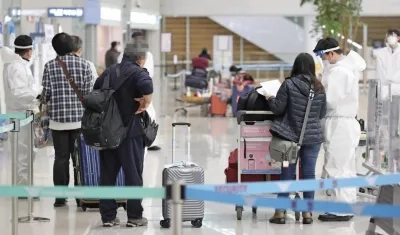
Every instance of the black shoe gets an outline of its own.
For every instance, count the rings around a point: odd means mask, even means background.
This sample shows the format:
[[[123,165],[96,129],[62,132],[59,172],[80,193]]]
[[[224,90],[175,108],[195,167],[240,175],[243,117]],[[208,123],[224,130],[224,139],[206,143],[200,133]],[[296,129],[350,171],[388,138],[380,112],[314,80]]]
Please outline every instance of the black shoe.
[[[113,219],[115,220],[107,221],[103,221],[103,227],[111,227],[120,225],[120,220],[117,218]]]
[[[66,206],[66,200],[64,199],[56,199],[55,204],[54,202],[54,207],[62,207]]]
[[[152,146],[147,149],[150,151],[158,151],[162,149],[158,146]]]
[[[354,216],[340,216],[327,213],[329,214],[319,215],[318,220],[325,222],[346,222],[351,220]]]
[[[147,226],[148,222],[148,220],[144,217],[143,217],[139,219],[128,219],[126,226],[129,227],[136,227]]]
[[[285,224],[286,222],[286,211],[282,210],[276,210],[273,216],[269,220],[270,223],[277,224]]]

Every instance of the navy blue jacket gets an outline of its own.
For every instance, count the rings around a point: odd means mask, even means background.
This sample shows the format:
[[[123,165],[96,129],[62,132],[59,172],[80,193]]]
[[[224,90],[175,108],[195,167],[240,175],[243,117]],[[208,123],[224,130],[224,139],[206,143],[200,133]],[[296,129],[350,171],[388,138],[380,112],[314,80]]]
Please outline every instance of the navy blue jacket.
[[[120,65],[120,77],[129,76],[114,94],[114,97],[118,105],[125,126],[129,127],[127,138],[134,138],[142,135],[139,119],[135,113],[138,110],[139,104],[134,98],[139,98],[153,93],[153,83],[146,69],[140,67],[137,63],[124,59],[123,59]],[[110,85],[114,90],[117,85],[116,65],[107,68],[96,81],[94,85],[95,90],[99,89],[102,87],[106,74],[109,73]]]
[[[289,78],[288,78],[283,82],[278,92],[276,97],[271,97],[268,101],[270,109],[275,115],[273,126],[271,128],[271,132],[272,134],[287,140],[298,142],[299,140],[308,100],[311,85],[311,81],[309,77],[301,75]],[[302,145],[316,144],[323,143],[324,141],[323,131],[321,127],[320,121],[326,114],[326,97],[325,92],[316,92],[312,103],[306,128]]]

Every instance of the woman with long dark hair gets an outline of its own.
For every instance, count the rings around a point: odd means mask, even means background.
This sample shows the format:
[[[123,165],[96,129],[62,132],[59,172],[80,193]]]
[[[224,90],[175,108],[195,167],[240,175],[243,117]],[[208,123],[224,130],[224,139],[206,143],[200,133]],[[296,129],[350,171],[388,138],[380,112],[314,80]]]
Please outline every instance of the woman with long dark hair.
[[[326,97],[324,88],[320,81],[316,78],[315,71],[315,63],[313,58],[310,54],[302,53],[296,57],[290,77],[285,79],[280,88],[276,96],[267,97],[270,108],[275,115],[273,126],[271,128],[271,134],[280,138],[298,143],[306,111],[306,107],[309,99],[310,89],[314,90],[315,95],[311,105],[303,141],[299,152],[298,159],[300,159],[302,179],[315,179],[315,171],[317,159],[321,146],[324,140],[323,131],[320,124],[320,120],[326,115]],[[290,180],[294,179],[297,163],[282,168],[280,180]],[[273,217],[269,220],[271,223],[282,224],[286,223],[286,210],[277,209]],[[303,220],[303,224],[311,224],[313,221],[311,211],[302,212]],[[304,199],[314,200],[314,191],[309,192],[303,192]],[[288,198],[290,193],[280,193],[277,197],[284,198]]]

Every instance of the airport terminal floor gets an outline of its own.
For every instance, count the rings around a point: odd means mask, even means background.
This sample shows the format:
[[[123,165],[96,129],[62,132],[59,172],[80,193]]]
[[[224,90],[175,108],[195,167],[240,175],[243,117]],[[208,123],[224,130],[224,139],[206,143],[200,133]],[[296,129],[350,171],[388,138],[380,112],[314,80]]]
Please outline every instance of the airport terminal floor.
[[[356,217],[349,222],[322,223],[317,220],[318,213],[314,213],[314,225],[305,225],[295,222],[294,213],[290,212],[286,225],[269,224],[268,219],[273,215],[273,209],[259,208],[257,215],[252,215],[251,208],[245,208],[242,221],[237,221],[234,206],[215,203],[205,202],[205,216],[202,228],[192,228],[190,222],[184,224],[183,234],[203,235],[275,235],[280,234],[295,235],[359,235],[364,234],[368,226],[369,217]],[[67,207],[53,209],[54,198],[43,198],[34,202],[34,212],[35,216],[49,217],[52,221],[44,223],[19,224],[19,234],[42,235],[125,235],[132,234],[151,235],[172,234],[171,229],[161,229],[159,224],[161,217],[161,199],[143,199],[144,214],[149,220],[148,226],[140,228],[125,228],[126,214],[122,208],[118,210],[121,226],[110,228],[102,228],[98,209],[89,209],[85,212],[76,207],[75,200],[69,198]],[[236,140],[237,126],[234,118],[204,118],[198,117],[195,111],[190,110],[189,120],[192,124],[192,143],[191,150],[192,160],[204,168],[205,172],[205,184],[225,183],[224,170],[227,166],[229,153],[236,147]],[[171,130],[172,115],[168,115],[160,120],[160,136],[162,151],[149,152],[145,159],[144,176],[144,185],[151,187],[161,187],[161,176],[164,165],[171,162]],[[51,186],[54,151],[52,147],[46,147],[38,152],[34,165],[34,184],[41,186]],[[0,184],[11,184],[11,166],[8,142],[3,142],[0,151]],[[10,234],[11,228],[10,218],[11,210],[11,198],[0,198],[0,222],[1,234]],[[177,143],[177,160],[185,160],[185,133],[184,129],[179,129]],[[366,96],[361,94],[360,116],[365,117],[366,101]],[[26,214],[27,201],[20,201],[19,212],[21,217]],[[321,175],[323,159],[323,152],[321,152],[318,163],[317,178]],[[317,199],[328,199],[324,192],[317,192]],[[170,102],[169,114],[173,113],[173,102]]]

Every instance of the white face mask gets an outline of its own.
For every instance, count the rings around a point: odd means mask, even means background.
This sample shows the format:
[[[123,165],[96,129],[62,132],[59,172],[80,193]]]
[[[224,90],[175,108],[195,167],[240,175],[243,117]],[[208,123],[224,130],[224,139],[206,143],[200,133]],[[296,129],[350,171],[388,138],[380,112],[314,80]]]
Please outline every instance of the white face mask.
[[[398,37],[396,36],[388,36],[387,39],[387,41],[390,46],[394,46],[397,45],[398,41]]]
[[[322,60],[322,58],[320,57],[318,57],[318,63],[320,67],[321,71],[321,72],[325,71],[330,64],[328,60]]]
[[[116,46],[116,51],[121,52],[121,46]]]

